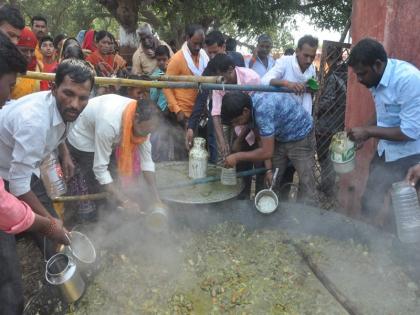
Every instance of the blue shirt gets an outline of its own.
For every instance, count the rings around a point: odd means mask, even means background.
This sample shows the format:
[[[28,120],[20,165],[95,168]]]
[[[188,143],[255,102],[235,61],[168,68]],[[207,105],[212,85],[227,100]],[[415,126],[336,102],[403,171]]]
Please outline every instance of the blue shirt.
[[[162,111],[165,111],[167,108],[167,101],[165,96],[161,88],[151,88],[150,91],[150,99],[156,103]],[[165,74],[161,69],[157,68],[152,74],[153,75],[163,75]]]
[[[404,61],[389,58],[382,77],[377,87],[370,89],[374,98],[377,118],[377,126],[382,127],[400,127],[402,133],[414,140],[411,141],[399,141],[379,140],[377,150],[380,157],[385,153],[385,162],[394,161],[398,159],[416,154],[420,154],[420,71],[414,66]]]
[[[274,136],[277,141],[284,142],[298,141],[303,139],[310,133],[313,128],[313,122],[312,118],[306,110],[294,99],[292,95],[285,93],[276,93],[263,92],[259,93],[256,93],[252,96],[254,121],[262,137],[267,137]]]

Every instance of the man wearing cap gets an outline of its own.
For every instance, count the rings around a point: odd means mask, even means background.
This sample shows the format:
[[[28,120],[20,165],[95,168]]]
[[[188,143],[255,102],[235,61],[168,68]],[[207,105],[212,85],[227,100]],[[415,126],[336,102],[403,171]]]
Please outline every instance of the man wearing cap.
[[[261,78],[275,65],[275,61],[271,54],[272,44],[272,40],[270,36],[263,34],[258,37],[258,43],[256,48],[251,59],[248,64],[248,67],[258,73]]]
[[[27,68],[28,71],[42,72],[43,67],[41,62],[39,62],[35,56],[35,49],[37,45],[37,41],[36,37],[32,31],[26,26],[22,31],[18,42],[17,47],[21,53],[25,56],[28,65]],[[38,80],[27,78],[21,78],[21,77],[16,80],[16,85],[13,89],[11,95],[11,99],[17,99],[26,95],[36,92],[40,91],[40,81]]]

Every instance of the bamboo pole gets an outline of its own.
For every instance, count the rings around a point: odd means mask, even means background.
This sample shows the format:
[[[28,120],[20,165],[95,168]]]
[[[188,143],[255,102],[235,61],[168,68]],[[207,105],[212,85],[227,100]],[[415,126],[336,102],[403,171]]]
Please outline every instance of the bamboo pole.
[[[271,92],[292,93],[294,92],[286,88],[262,85],[245,85],[209,83],[183,82],[156,81],[138,80],[118,78],[99,77],[95,77],[95,84],[102,85],[115,85],[135,87],[156,88],[179,89],[215,90],[221,90],[228,91],[232,90],[241,91],[250,91]],[[40,80],[54,80],[55,74],[49,73],[32,72],[28,71],[26,75],[22,77]]]
[[[223,83],[223,77],[219,76],[204,76],[182,75],[177,76],[175,75],[147,75],[143,77],[147,77],[151,80],[157,81],[178,82],[208,83]],[[55,73],[45,73],[41,72],[27,71],[26,75],[22,75],[22,77],[34,79],[39,80],[45,80],[52,81],[55,77]],[[124,80],[128,80],[130,79],[98,77],[95,77],[95,82],[97,83],[103,79],[110,79],[114,80],[117,79]],[[109,84],[108,80],[104,80],[105,84]],[[147,80],[139,80],[142,81],[149,81]],[[117,82],[112,84],[118,84]],[[138,79],[134,81],[139,81]]]

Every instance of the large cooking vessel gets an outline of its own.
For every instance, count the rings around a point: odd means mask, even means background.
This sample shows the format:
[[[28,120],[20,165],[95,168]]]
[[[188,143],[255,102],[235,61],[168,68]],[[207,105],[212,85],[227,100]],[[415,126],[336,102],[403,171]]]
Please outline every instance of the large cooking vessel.
[[[347,240],[352,239],[356,242],[364,244],[374,251],[382,252],[398,264],[403,267],[405,271],[418,286],[420,282],[420,252],[416,246],[403,244],[393,235],[382,232],[373,227],[351,219],[340,214],[298,204],[280,203],[278,211],[269,216],[256,212],[252,201],[243,201],[234,200],[206,205],[202,205],[198,208],[192,204],[171,203],[170,227],[173,231],[182,228],[188,228],[194,230],[205,230],[217,224],[227,221],[243,224],[250,229],[272,229],[286,231],[292,237],[297,236],[302,233],[321,236],[339,240]],[[49,298],[47,292],[38,299],[24,314],[35,314],[44,303],[43,299]],[[139,231],[141,222],[128,222],[125,228],[136,227]],[[122,243],[132,241],[128,238],[119,240]],[[394,292],[397,297],[399,292]],[[49,314],[61,314],[52,312]],[[38,314],[48,314],[42,312]]]

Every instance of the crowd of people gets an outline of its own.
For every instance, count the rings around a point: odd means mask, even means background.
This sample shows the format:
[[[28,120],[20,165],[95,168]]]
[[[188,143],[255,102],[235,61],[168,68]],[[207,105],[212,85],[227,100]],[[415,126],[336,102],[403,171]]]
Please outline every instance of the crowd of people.
[[[160,202],[154,174],[156,162],[187,159],[195,136],[201,136],[207,140],[210,162],[243,170],[264,166],[267,171],[256,179],[256,191],[272,183],[274,169],[279,168],[278,182],[292,181],[291,177],[296,170],[299,180],[299,199],[304,203],[318,205],[314,169],[317,159],[323,169],[331,168],[328,157],[317,154],[317,142],[323,137],[328,141],[344,124],[345,96],[337,101],[337,90],[345,90],[347,83],[347,65],[343,63],[340,54],[328,60],[327,89],[320,97],[320,110],[333,101],[337,102],[336,109],[321,119],[319,128],[313,124],[313,93],[305,83],[316,76],[314,61],[319,44],[317,38],[307,35],[299,39],[296,49],[289,50],[276,61],[271,54],[273,43],[269,35],[258,36],[257,47],[248,61],[236,49],[236,41],[217,30],[206,31],[201,25],[192,24],[186,27],[185,41],[179,49],[160,40],[147,25],[138,30],[140,43],[131,60],[126,60],[120,55],[117,39],[107,31],[86,30],[72,37],[61,34],[54,37],[49,35],[47,18],[35,15],[27,27],[19,10],[7,4],[0,8],[0,306],[0,314],[22,314],[23,298],[14,234],[29,232],[48,257],[54,254],[57,243],[68,244],[67,231],[56,212],[40,177],[39,166],[50,153],[57,152],[70,194],[83,194],[107,191],[112,202],[125,208],[143,211],[146,206],[120,189],[138,182],[139,176],[143,176],[149,202]],[[370,89],[374,97],[376,114],[367,126],[350,128],[349,136],[360,147],[370,138],[379,139],[377,153],[373,159],[362,210],[370,217],[376,216],[385,195],[393,182],[404,179],[408,169],[420,161],[420,72],[416,67],[403,61],[388,58],[383,46],[373,39],[363,39],[352,48],[348,63],[361,83]],[[190,89],[168,89],[95,85],[94,76],[149,80],[164,74],[172,76],[222,76],[225,84],[246,85],[268,85],[290,89],[292,93],[210,91]],[[104,202],[83,201],[78,204],[80,222],[95,221]],[[53,81],[16,77],[29,71],[55,73]],[[407,178],[415,183],[420,176],[420,165],[409,170]],[[248,177],[241,198],[249,198],[252,179]],[[341,122],[338,128],[329,126],[330,121],[338,118]],[[331,187],[336,179],[325,175],[324,181]]]

